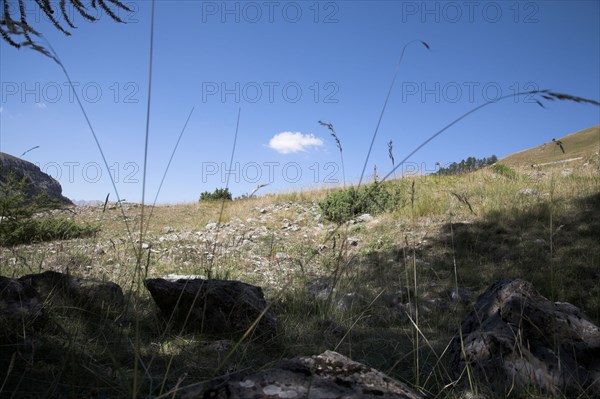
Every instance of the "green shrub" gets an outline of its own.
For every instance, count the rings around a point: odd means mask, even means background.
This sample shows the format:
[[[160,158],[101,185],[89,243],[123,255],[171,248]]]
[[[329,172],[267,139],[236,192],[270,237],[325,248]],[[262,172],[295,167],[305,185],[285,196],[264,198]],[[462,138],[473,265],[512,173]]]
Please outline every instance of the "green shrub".
[[[99,231],[99,227],[88,225],[81,225],[71,220],[64,218],[29,218],[18,221],[4,220],[0,221],[0,246],[13,246],[23,244],[28,244],[38,242],[56,240],[66,240],[91,236],[95,234]]]
[[[58,202],[51,200],[46,194],[30,198],[26,195],[26,179],[16,179],[14,174],[8,174],[4,183],[0,187],[0,246],[12,246],[50,240],[71,239],[92,235],[99,231],[98,226],[81,225],[71,220],[53,217],[36,217],[35,214],[41,211],[58,207]]]
[[[319,203],[323,216],[330,221],[339,222],[344,222],[358,215],[366,213],[375,214],[393,210],[400,204],[401,196],[398,188],[391,185],[376,182],[356,189],[353,187],[336,191],[329,194]]]
[[[224,200],[231,201],[232,199],[232,195],[228,188],[220,189],[222,188],[216,188],[213,193],[211,193],[207,191],[201,193],[199,201],[205,201]]]
[[[505,177],[511,180],[519,180],[519,175],[516,171],[509,167],[503,164],[496,163],[491,166],[492,171],[495,173]]]

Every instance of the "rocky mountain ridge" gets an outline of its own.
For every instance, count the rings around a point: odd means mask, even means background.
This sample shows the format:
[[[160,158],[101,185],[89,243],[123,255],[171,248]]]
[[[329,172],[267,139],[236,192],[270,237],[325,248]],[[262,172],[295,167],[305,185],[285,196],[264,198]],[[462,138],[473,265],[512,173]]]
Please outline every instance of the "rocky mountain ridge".
[[[49,200],[57,202],[60,205],[73,205],[69,199],[62,195],[62,188],[59,182],[42,171],[39,167],[32,163],[6,153],[0,152],[0,188],[3,192],[12,193],[17,188],[12,186],[24,180],[25,184],[24,189],[27,201],[33,201],[41,196],[47,195]]]

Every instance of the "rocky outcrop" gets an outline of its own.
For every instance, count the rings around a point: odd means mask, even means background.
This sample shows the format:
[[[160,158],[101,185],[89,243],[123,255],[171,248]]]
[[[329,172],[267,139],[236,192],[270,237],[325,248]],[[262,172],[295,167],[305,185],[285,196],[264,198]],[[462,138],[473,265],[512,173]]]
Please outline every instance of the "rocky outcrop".
[[[51,200],[55,201],[60,205],[72,205],[71,201],[62,195],[62,188],[57,180],[41,171],[39,167],[32,163],[8,154],[0,152],[0,189],[9,188],[15,190],[10,186],[14,181],[19,182],[24,178],[25,182],[24,191],[28,200],[32,201],[37,197],[45,195]]]
[[[7,343],[20,342],[26,339],[33,333],[43,328],[47,321],[47,316],[44,310],[42,300],[36,290],[28,284],[14,279],[0,276],[0,343],[4,344]]]
[[[334,398],[357,399],[363,398],[400,399],[420,399],[425,398],[404,384],[391,378],[383,373],[332,351],[327,351],[317,356],[295,358],[278,362],[274,367],[253,373],[240,373],[224,376],[208,382],[192,385],[167,393],[162,397],[183,399],[204,398],[283,398],[297,399],[306,398],[317,399]]]
[[[470,368],[469,372],[484,385],[489,387],[498,394],[505,395],[511,391],[533,387],[549,394],[579,392],[586,391],[590,397],[600,397],[600,329],[595,325],[576,307],[568,303],[551,302],[536,291],[530,283],[520,280],[507,280],[493,284],[479,298],[471,314],[462,322],[460,334],[455,337],[451,345],[450,360],[450,369],[455,378],[466,378],[466,367]]]
[[[253,332],[254,337],[262,339],[272,338],[276,334],[277,326],[275,317],[267,308],[267,303],[260,287],[232,280],[190,279],[182,279],[171,281],[160,279],[146,279],[145,284],[166,320],[181,328],[190,331],[197,331],[206,333],[243,335],[258,319],[260,319]]]
[[[115,283],[85,279],[53,271],[47,271],[39,274],[32,274],[21,277],[18,281],[28,284],[36,290],[43,299],[58,299],[71,305],[83,307],[87,309],[96,311],[101,310],[107,311],[112,310],[119,310],[122,306],[124,302],[124,296],[121,287]]]

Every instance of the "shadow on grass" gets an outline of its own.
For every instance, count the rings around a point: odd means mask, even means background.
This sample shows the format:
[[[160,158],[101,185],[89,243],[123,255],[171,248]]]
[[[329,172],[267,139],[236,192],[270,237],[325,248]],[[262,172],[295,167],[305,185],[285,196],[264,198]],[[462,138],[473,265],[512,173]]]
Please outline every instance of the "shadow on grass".
[[[444,224],[437,235],[414,245],[403,237],[410,231],[398,231],[391,245],[368,249],[338,265],[334,289],[325,299],[318,301],[301,291],[288,293],[274,308],[287,329],[284,346],[290,355],[315,354],[327,349],[334,349],[356,360],[388,373],[393,377],[436,395],[445,396],[443,387],[451,381],[447,374],[444,352],[458,326],[480,293],[497,280],[520,278],[531,282],[541,294],[554,301],[569,302],[581,308],[597,325],[600,321],[600,193],[577,200],[565,211],[554,210],[545,199],[524,209],[510,206],[467,223]],[[462,298],[452,297],[457,285]],[[348,306],[348,297],[353,299]]]
[[[132,397],[135,350],[135,323],[140,322],[140,367],[138,397],[157,395],[164,383],[163,393],[180,383],[184,386],[232,371],[257,370],[283,358],[318,354],[330,348],[439,397],[454,397],[442,388],[450,382],[444,352],[456,329],[478,294],[499,279],[519,278],[531,281],[542,294],[552,300],[569,302],[582,308],[597,325],[600,318],[600,193],[576,201],[569,211],[560,213],[545,201],[532,205],[525,210],[510,207],[481,217],[472,222],[443,225],[438,235],[413,244],[403,236],[410,231],[398,231],[381,245],[367,248],[353,256],[332,257],[329,283],[334,290],[318,299],[297,286],[271,299],[272,309],[279,321],[280,334],[268,344],[243,343],[228,356],[237,341],[235,337],[183,334],[168,330],[149,299],[138,298],[137,315],[132,307],[110,317],[63,304],[55,304],[50,313],[51,323],[39,337],[20,347],[0,348],[0,378],[6,379],[2,395],[16,391],[18,397]],[[456,300],[450,295],[456,284],[472,296]]]
[[[517,208],[509,208],[501,212],[495,212],[474,223],[445,225],[442,233],[432,244],[432,249],[451,249],[453,240],[457,264],[459,284],[480,290],[501,279],[519,278],[531,281],[539,292],[550,300],[569,302],[583,309],[596,324],[600,323],[600,222],[600,194],[595,194],[575,201],[574,205],[568,212],[558,213],[547,202],[539,203],[524,211]],[[450,266],[452,260],[437,256],[441,265]]]

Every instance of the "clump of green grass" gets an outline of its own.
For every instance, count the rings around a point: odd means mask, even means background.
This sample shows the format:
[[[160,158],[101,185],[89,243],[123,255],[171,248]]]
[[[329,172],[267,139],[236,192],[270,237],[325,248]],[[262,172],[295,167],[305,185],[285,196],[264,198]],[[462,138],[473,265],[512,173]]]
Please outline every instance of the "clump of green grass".
[[[0,246],[13,246],[23,244],[29,244],[38,242],[58,240],[68,240],[92,236],[98,232],[100,228],[96,225],[83,225],[79,224],[74,221],[64,218],[47,217],[38,219],[31,218],[15,221],[3,221],[0,225]]]
[[[376,214],[396,209],[402,201],[402,197],[400,193],[393,184],[383,184],[376,181],[374,183],[357,188],[351,187],[333,192],[326,196],[319,204],[325,218],[331,221],[340,223],[348,220],[358,215],[367,213]]]
[[[492,171],[497,174],[501,176],[505,177],[511,180],[517,180],[521,177],[520,176],[516,171],[508,166],[504,165],[505,164],[496,163],[491,166]]]

